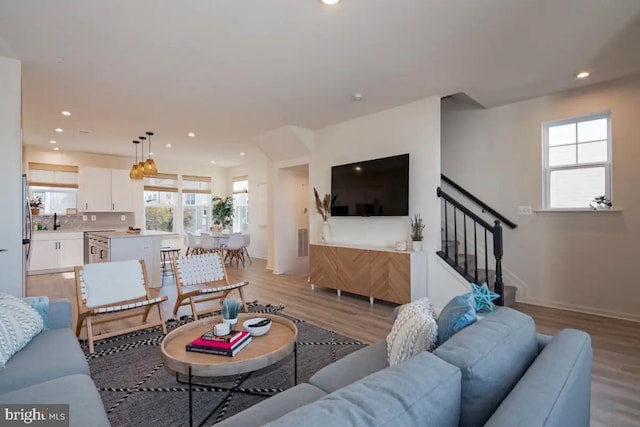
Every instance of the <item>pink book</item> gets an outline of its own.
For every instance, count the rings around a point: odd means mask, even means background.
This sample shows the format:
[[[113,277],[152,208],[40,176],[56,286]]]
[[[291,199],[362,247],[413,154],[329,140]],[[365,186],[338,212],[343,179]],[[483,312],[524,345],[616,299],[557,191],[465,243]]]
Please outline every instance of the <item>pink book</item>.
[[[246,331],[242,331],[242,332],[239,338],[230,343],[207,340],[200,338],[195,339],[191,344],[195,346],[216,348],[229,350],[235,347],[239,343],[244,340],[244,338],[250,333]]]

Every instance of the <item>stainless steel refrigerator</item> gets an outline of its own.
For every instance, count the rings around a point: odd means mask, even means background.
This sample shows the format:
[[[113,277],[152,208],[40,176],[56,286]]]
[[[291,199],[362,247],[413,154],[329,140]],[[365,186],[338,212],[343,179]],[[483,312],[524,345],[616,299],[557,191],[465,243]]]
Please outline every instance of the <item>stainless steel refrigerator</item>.
[[[32,215],[29,203],[29,199],[27,177],[26,175],[22,175],[22,244],[23,248],[22,271],[22,296],[26,295],[26,274],[28,267],[31,248],[32,230]]]

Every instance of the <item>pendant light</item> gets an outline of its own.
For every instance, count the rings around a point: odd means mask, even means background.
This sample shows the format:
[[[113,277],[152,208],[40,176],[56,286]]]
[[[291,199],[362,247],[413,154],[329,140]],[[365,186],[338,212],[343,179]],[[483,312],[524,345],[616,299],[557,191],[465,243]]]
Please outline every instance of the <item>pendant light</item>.
[[[147,137],[141,136],[140,135],[139,139],[141,142],[142,146],[141,155],[141,159],[138,165],[139,172],[141,176],[142,177],[146,176],[145,170],[144,149],[144,143]]]
[[[149,155],[145,163],[144,170],[144,175],[147,176],[155,176],[158,174],[158,170],[156,166],[155,162],[151,157],[151,137],[155,134],[152,132],[145,132],[148,137],[149,143],[149,147],[148,151]]]
[[[138,144],[140,144],[140,141],[134,140],[135,141],[131,141],[135,144],[135,162],[132,166],[130,172],[130,179],[141,179],[143,175],[142,176],[142,172],[139,167],[138,158]]]

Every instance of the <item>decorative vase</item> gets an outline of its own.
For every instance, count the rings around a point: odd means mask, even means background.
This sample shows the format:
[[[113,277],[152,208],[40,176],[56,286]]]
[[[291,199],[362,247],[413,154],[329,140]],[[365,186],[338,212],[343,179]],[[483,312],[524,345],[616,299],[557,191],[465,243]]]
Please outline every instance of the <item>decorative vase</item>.
[[[412,241],[412,245],[413,249],[414,252],[418,252],[422,251],[422,241]]]
[[[230,331],[236,330],[235,329],[235,327],[237,323],[237,316],[236,318],[230,319],[223,318],[223,323],[225,323],[229,324]]]
[[[40,208],[31,208],[31,211],[32,215],[39,215],[40,211]]]
[[[322,227],[322,241],[325,243],[329,243],[331,240],[331,227],[328,221],[324,221]]]

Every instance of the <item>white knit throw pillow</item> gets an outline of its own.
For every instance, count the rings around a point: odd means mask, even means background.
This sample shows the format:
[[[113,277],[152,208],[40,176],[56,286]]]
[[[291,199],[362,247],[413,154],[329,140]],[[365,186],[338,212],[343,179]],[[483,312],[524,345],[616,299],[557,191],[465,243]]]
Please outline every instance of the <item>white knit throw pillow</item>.
[[[387,345],[388,362],[390,366],[400,363],[425,351],[431,351],[436,345],[438,333],[432,305],[428,298],[421,298],[401,308],[390,332],[386,339]]]
[[[30,305],[18,298],[8,294],[0,293],[0,369],[5,366],[10,357],[27,345],[33,337],[42,331],[44,327],[44,322],[42,317]]]

